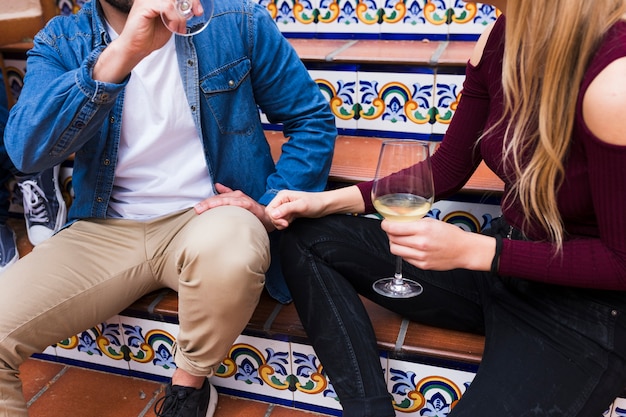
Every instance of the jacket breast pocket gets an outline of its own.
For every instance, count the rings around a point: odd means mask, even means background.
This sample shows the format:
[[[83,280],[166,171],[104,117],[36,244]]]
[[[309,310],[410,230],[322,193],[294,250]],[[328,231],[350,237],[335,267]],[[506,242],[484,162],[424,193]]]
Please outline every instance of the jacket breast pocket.
[[[255,102],[250,74],[252,65],[247,57],[242,59],[222,67],[218,70],[205,76],[200,82],[201,91],[221,133],[228,134],[246,134],[252,131],[258,118],[259,111]]]

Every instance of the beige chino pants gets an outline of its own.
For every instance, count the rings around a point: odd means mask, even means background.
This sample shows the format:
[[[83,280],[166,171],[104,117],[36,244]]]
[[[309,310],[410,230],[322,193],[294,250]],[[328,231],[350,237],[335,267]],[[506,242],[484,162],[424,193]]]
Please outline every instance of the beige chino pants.
[[[168,287],[179,292],[179,329],[175,351],[175,362],[178,367],[196,376],[211,375],[249,320],[258,302],[270,260],[268,235],[261,222],[246,209],[225,205],[198,215],[192,209],[147,222],[116,219],[79,221],[39,245],[0,276],[0,417],[24,417],[28,415],[18,374],[19,365],[31,355],[113,317],[140,297],[156,289]]]

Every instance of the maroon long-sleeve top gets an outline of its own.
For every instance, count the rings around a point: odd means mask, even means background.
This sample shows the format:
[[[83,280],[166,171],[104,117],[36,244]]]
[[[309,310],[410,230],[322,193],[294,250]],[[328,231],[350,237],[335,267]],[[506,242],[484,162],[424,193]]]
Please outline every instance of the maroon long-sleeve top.
[[[518,200],[503,206],[503,214],[509,224],[524,231],[531,241],[504,240],[499,266],[499,274],[562,285],[605,289],[626,290],[626,147],[609,144],[598,139],[587,127],[582,117],[582,99],[590,83],[604,68],[617,59],[626,56],[626,22],[618,22],[607,34],[586,72],[577,101],[577,110],[572,142],[565,165],[565,181],[558,191],[557,204],[563,219],[566,237],[561,255],[554,256],[554,245],[547,241],[546,233],[534,225],[524,227],[524,218]],[[512,173],[506,174],[502,166],[503,129],[495,130],[476,144],[477,138],[500,118],[503,108],[503,98],[501,82],[505,26],[505,19],[502,15],[494,26],[485,47],[481,61],[475,66],[468,62],[461,100],[443,141],[432,159],[435,187],[437,199],[446,198],[460,190],[483,160],[505,183],[504,197],[511,193]],[[371,182],[359,184],[368,212],[374,211],[371,201]]]

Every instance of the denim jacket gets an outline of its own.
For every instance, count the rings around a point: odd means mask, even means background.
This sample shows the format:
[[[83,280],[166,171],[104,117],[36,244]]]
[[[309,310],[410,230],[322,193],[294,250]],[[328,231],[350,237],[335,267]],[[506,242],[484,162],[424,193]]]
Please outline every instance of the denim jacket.
[[[280,189],[321,190],[325,187],[333,152],[336,133],[334,118],[327,101],[293,49],[280,32],[266,10],[248,0],[221,0],[215,3],[213,17],[207,29],[192,37],[176,36],[178,64],[192,115],[203,142],[207,166],[214,181],[244,192],[265,206]],[[76,15],[55,17],[35,36],[33,48],[29,51],[23,89],[10,114],[5,141],[8,152],[20,172],[37,172],[61,163],[74,154],[72,182],[76,196],[68,213],[68,221],[87,218],[105,218],[111,194],[120,138],[122,110],[126,81],[121,84],[105,83],[92,79],[92,69],[100,54],[110,41],[97,0],[86,3]],[[282,124],[284,136],[290,139],[282,148],[280,160],[274,164],[261,122],[259,108],[271,123]]]

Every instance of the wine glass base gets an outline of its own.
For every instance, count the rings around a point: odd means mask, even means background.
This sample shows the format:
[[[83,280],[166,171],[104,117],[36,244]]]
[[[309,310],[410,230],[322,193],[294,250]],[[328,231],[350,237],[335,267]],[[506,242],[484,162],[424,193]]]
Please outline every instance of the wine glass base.
[[[372,285],[374,291],[381,295],[393,298],[410,298],[418,295],[422,293],[423,289],[422,285],[414,281],[406,279],[402,279],[402,283],[398,283],[396,278],[392,277],[384,278],[377,281]]]

